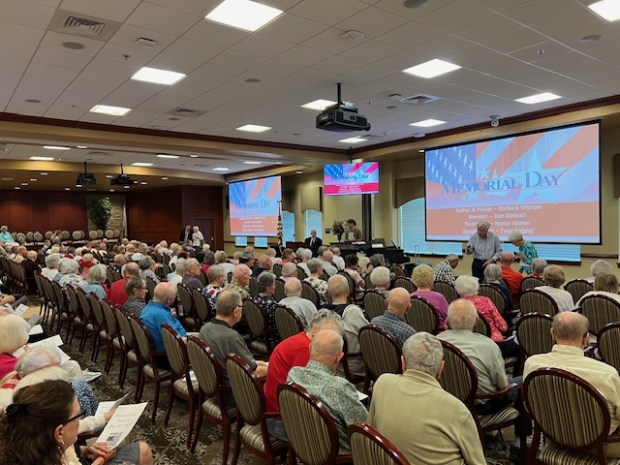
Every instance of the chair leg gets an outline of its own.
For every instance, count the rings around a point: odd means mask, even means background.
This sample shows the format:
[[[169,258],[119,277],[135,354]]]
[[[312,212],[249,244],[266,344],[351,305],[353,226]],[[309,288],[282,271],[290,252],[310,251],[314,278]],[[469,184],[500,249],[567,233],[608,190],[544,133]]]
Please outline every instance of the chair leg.
[[[194,453],[197,445],[199,435],[201,431],[202,423],[204,415],[201,404],[199,407],[198,416],[196,420],[195,430],[195,434],[192,441],[191,445],[190,450],[192,454]],[[224,453],[228,454],[227,453],[227,447],[225,442],[224,444]],[[225,432],[225,438],[226,436],[226,430]]]
[[[164,424],[166,426],[168,426],[169,419],[172,409],[174,399],[174,395],[173,382],[171,382],[169,390],[169,402],[166,415],[165,417]]]
[[[242,426],[242,422],[238,421],[235,448],[233,454],[232,465],[237,465],[240,452],[241,444],[241,438],[240,431]]]
[[[227,465],[228,457],[230,449],[230,445],[232,429],[232,425],[229,422],[223,425],[224,434],[223,439],[223,459],[222,461],[223,465]]]
[[[112,364],[114,353],[114,346],[111,340],[108,340],[106,354],[106,360],[104,368],[105,373],[109,373]]]
[[[121,355],[120,365],[119,370],[119,374],[118,383],[121,389],[124,387],[124,382],[128,367],[128,361],[127,357],[126,352],[122,352]]]
[[[188,436],[186,445],[189,449],[192,441],[193,434],[199,434],[194,431],[195,426],[194,422],[196,411],[195,413],[196,408],[195,403],[196,401],[195,396],[191,396],[189,402],[189,415],[188,432]]]
[[[155,386],[155,390],[154,405],[153,412],[151,418],[151,422],[155,424],[157,412],[160,393],[161,381],[159,380],[154,380]]]
[[[142,366],[138,365],[137,381],[135,398],[135,402],[137,403],[141,401],[143,387],[144,379],[144,375],[142,371]]]

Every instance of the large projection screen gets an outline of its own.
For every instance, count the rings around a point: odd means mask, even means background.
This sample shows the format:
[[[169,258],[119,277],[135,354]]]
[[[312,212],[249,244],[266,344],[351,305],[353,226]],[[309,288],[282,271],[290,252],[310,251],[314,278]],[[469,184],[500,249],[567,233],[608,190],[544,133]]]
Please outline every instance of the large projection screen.
[[[601,242],[599,121],[459,145],[427,150],[425,156],[426,240],[466,241],[476,230],[476,223],[487,220],[494,230],[504,241],[513,230],[520,230],[527,239],[535,242],[597,244]]]
[[[229,188],[230,226],[232,236],[276,236],[278,228],[278,219],[280,204],[282,196],[280,175],[262,178],[230,183]]]

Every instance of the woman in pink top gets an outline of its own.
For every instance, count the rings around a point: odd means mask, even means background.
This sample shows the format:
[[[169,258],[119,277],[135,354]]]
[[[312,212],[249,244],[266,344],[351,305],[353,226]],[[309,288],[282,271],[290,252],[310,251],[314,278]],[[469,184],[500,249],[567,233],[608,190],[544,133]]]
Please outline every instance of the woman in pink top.
[[[448,307],[448,303],[444,295],[438,292],[432,290],[435,278],[435,273],[432,267],[425,265],[419,265],[414,268],[412,275],[412,280],[418,289],[410,295],[424,298],[427,301],[434,306],[439,318],[439,329],[442,330],[446,329],[445,322],[447,315]]]
[[[455,286],[457,292],[461,298],[471,301],[474,305],[479,313],[488,323],[491,330],[491,339],[498,344],[502,352],[503,358],[517,356],[518,352],[518,348],[512,339],[508,340],[504,340],[503,334],[507,331],[508,327],[507,323],[497,309],[493,302],[487,297],[478,295],[479,285],[478,279],[472,276],[460,276],[456,279]]]
[[[30,326],[23,318],[15,315],[9,314],[0,316],[0,380],[9,373],[13,371],[18,360],[13,354],[17,350],[23,346],[28,342]]]

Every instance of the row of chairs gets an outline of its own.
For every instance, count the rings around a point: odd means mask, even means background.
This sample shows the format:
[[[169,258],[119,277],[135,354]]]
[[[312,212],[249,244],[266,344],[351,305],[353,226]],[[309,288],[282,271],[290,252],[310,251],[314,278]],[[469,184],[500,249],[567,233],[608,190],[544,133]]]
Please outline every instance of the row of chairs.
[[[26,294],[28,289],[24,266],[4,257],[0,257],[0,276],[3,282],[9,289],[12,294]]]

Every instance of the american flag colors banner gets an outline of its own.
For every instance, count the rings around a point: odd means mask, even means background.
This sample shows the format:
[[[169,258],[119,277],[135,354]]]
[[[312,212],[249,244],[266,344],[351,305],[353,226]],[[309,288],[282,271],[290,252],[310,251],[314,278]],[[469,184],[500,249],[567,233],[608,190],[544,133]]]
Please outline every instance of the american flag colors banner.
[[[599,124],[594,122],[585,124],[449,147],[427,150],[425,158],[426,226],[428,240],[467,240],[476,230],[476,223],[486,220],[491,223],[493,231],[504,239],[514,230],[520,230],[528,240],[543,242],[582,243],[600,243],[600,177]]]
[[[277,236],[278,230],[278,224],[279,210],[282,197],[280,175],[258,179],[229,183],[229,199],[231,236]]]
[[[324,165],[324,195],[331,195],[371,194],[379,192],[379,166],[378,162],[369,162],[365,163],[335,164]]]

